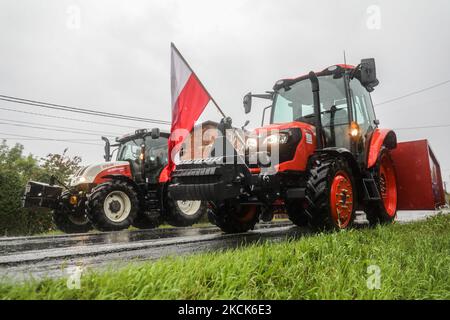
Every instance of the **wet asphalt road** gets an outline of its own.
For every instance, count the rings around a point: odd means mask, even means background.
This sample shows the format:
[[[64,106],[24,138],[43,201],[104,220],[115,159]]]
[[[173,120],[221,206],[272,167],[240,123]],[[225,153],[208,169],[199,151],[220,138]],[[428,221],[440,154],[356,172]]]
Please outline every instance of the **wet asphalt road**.
[[[311,233],[308,229],[296,227],[288,221],[259,224],[253,231],[235,235],[223,234],[217,227],[191,228],[174,228],[150,230],[129,231],[67,235],[20,237],[0,238],[0,281],[20,280],[32,278],[53,277],[61,277],[68,276],[68,267],[81,266],[83,270],[98,268],[116,268],[132,262],[158,259],[165,256],[183,255],[201,252],[223,250],[245,246],[253,243],[267,241],[281,241],[289,239],[297,239]],[[418,211],[410,212],[399,212],[397,220],[402,223],[418,220],[437,214],[437,212]],[[359,214],[356,221],[359,226],[364,227],[367,223],[364,214]]]

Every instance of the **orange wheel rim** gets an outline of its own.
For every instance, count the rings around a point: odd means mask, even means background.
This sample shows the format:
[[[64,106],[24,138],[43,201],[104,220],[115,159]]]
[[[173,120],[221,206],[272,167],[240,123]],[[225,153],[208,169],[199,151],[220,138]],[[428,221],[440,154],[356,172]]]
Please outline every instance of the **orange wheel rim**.
[[[351,181],[348,175],[342,171],[338,171],[333,179],[331,187],[330,198],[331,216],[337,226],[341,229],[346,228],[350,223],[353,211],[353,189]]]
[[[384,206],[387,213],[391,218],[395,215],[397,207],[397,192],[395,172],[391,159],[385,154],[381,157],[380,174],[380,191]]]

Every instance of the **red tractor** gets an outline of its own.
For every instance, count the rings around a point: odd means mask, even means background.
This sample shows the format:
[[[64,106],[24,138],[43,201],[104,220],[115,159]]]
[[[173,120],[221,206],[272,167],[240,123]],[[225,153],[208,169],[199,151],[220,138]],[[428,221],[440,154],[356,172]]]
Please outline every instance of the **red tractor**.
[[[95,164],[80,168],[73,176],[68,186],[56,186],[55,182],[48,184],[30,181],[27,186],[24,198],[24,207],[41,207],[53,209],[53,219],[57,227],[66,233],[87,232],[94,227],[102,231],[112,231],[126,229],[131,225],[142,229],[155,227],[164,221],[175,226],[188,226],[197,222],[207,211],[206,203],[201,201],[175,201],[168,196],[167,191],[168,173],[167,169],[168,157],[168,143],[169,133],[154,129],[150,132],[145,129],[141,129],[132,134],[116,139],[117,144],[111,145],[107,138],[101,137],[105,142],[105,162]],[[116,161],[111,161],[110,147],[117,147],[117,154]]]
[[[252,229],[260,218],[270,220],[275,210],[281,208],[285,210],[293,222],[300,226],[308,225],[318,230],[348,229],[355,219],[355,210],[364,210],[370,223],[390,223],[395,219],[397,211],[397,189],[396,170],[390,152],[397,147],[397,136],[392,130],[379,128],[379,122],[376,118],[370,94],[378,84],[374,59],[363,59],[358,66],[335,65],[317,73],[313,72],[293,79],[283,79],[276,82],[272,91],[259,95],[247,94],[244,98],[245,113],[250,112],[252,97],[271,99],[270,124],[257,129],[246,135],[246,151],[243,156],[236,153],[217,157],[217,148],[224,148],[225,139],[216,146],[216,153],[213,157],[199,161],[181,161],[173,172],[169,192],[171,198],[179,200],[200,200],[209,201],[211,205],[210,220],[224,231],[229,233],[242,232]],[[221,124],[224,129],[231,128],[231,120],[224,119]]]

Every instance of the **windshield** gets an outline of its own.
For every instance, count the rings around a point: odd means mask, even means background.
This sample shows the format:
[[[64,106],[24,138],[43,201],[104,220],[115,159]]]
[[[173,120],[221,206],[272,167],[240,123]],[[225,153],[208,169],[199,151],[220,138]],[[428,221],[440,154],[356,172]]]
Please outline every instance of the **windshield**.
[[[153,139],[149,137],[150,138],[146,138],[146,152],[145,157],[147,161],[155,162],[153,163],[158,166],[167,164],[168,160],[168,143],[167,138],[161,137],[157,139]],[[140,156],[141,148],[141,144],[143,143],[143,139],[134,139],[121,144],[117,157],[117,161],[138,161]]]
[[[127,161],[131,160],[133,161],[139,159],[140,154],[141,150],[141,144],[143,143],[143,139],[134,139],[136,140],[131,140],[120,145],[119,151],[117,155],[117,161]]]
[[[309,79],[305,79],[298,82],[289,87],[280,89],[275,96],[272,117],[272,123],[282,123],[296,121],[314,124],[314,114],[313,97],[311,83]],[[326,126],[329,119],[330,110],[341,111],[347,108],[345,89],[343,78],[334,79],[332,75],[319,77],[321,110],[323,125]],[[334,125],[348,123],[348,119],[347,112],[335,112]]]

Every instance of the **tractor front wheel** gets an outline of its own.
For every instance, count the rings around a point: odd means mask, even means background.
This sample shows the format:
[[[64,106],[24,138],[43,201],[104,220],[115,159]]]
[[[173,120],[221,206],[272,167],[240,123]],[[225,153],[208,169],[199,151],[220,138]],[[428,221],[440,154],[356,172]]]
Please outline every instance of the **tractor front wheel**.
[[[388,150],[383,148],[374,169],[374,175],[378,190],[380,194],[381,200],[374,202],[368,202],[365,206],[365,213],[370,225],[393,223],[396,217],[397,211],[397,187],[395,169],[394,165]]]
[[[308,224],[308,218],[305,212],[305,210],[302,202],[298,200],[294,200],[286,203],[286,209],[289,219],[296,225],[301,227],[309,225]]]
[[[100,184],[93,189],[87,200],[86,212],[93,225],[100,231],[116,231],[126,229],[132,224],[137,215],[139,204],[137,193],[131,185],[124,181],[115,181],[113,180]]]
[[[190,226],[198,222],[205,215],[207,208],[206,202],[202,201],[175,201],[169,198],[166,203],[167,210],[165,219],[170,225],[178,227],[183,227]]]
[[[208,213],[210,222],[216,225],[223,231],[227,233],[242,233],[253,229],[259,218],[259,207],[256,205],[243,205],[231,200],[227,200],[216,206],[215,210],[209,210]]]
[[[355,184],[352,171],[348,163],[344,158],[339,158],[330,159],[317,163],[311,168],[306,190],[307,207],[306,211],[311,227],[317,231],[330,230],[339,230],[346,229],[352,226],[355,218],[356,201],[357,197]]]
[[[64,192],[61,196],[58,206],[52,213],[53,222],[59,230],[69,234],[74,233],[84,233],[94,229],[91,223],[88,219],[84,212],[78,213],[73,212],[70,208],[69,199],[71,195],[69,192]]]

